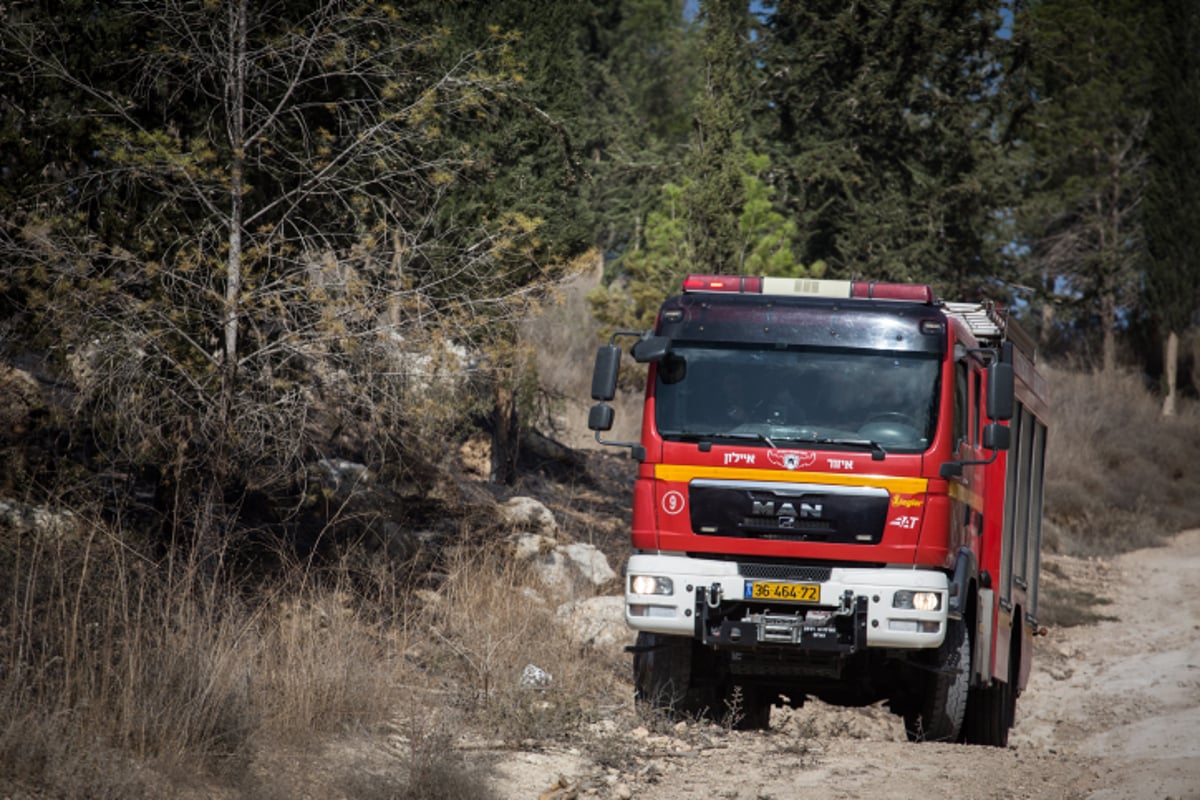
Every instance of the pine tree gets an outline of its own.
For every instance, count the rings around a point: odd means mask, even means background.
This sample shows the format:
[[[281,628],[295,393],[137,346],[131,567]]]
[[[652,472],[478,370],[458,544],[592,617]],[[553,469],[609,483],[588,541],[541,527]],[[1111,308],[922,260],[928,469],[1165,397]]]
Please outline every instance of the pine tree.
[[[878,0],[846,3],[835,0],[780,0],[766,9],[762,65],[765,87],[756,106],[757,133],[772,145],[771,158],[780,174],[781,202],[798,224],[800,257],[805,261],[825,260],[838,275],[879,279],[928,281],[961,292],[988,282],[1001,246],[992,233],[998,211],[1006,206],[1006,183],[1001,168],[1000,115],[1006,42],[999,34],[998,4],[984,1],[917,0],[901,3]]]
[[[583,200],[582,187],[588,178],[582,145],[587,106],[584,14],[585,0],[536,4],[514,0],[481,3],[476,0],[438,0],[423,5],[430,26],[445,31],[447,45],[440,50],[442,69],[450,70],[461,53],[481,51],[498,37],[504,38],[509,64],[520,81],[488,98],[487,112],[445,120],[445,135],[466,153],[471,167],[462,177],[469,185],[452,192],[444,209],[444,227],[475,226],[496,215],[500,209],[538,221],[543,258],[578,255],[591,242],[592,211]]]
[[[1200,307],[1200,10],[1192,0],[1164,0],[1153,34],[1153,82],[1150,123],[1147,138],[1150,158],[1147,189],[1142,217],[1149,253],[1145,277],[1145,302],[1163,340],[1164,370],[1164,416],[1175,413],[1179,340],[1195,323]]]
[[[432,0],[424,6],[431,22],[446,29],[453,46],[446,49],[447,57],[464,49],[484,47],[497,33],[510,37],[510,49],[522,83],[508,91],[487,119],[461,121],[448,130],[470,153],[475,165],[470,188],[446,208],[456,221],[477,219],[500,207],[543,221],[539,231],[545,257],[570,258],[584,245],[597,245],[602,252],[619,255],[632,244],[660,185],[678,176],[678,149],[688,140],[691,97],[698,73],[682,16],[682,0],[567,0],[535,4],[522,0]]]
[[[1013,34],[1029,52],[1028,89],[1033,108],[1022,118],[1018,131],[1031,153],[1025,183],[1027,193],[1018,218],[1019,232],[1035,271],[1045,275],[1044,282],[1059,289],[1059,299],[1074,305],[1075,316],[1082,325],[1097,319],[1102,339],[1102,365],[1107,371],[1115,368],[1119,311],[1135,302],[1138,277],[1144,265],[1144,242],[1137,210],[1143,199],[1146,174],[1145,139],[1149,114],[1148,6],[1137,0],[1044,0],[1017,14]]]
[[[658,308],[664,298],[678,291],[687,273],[699,272],[695,241],[689,234],[686,215],[692,190],[692,183],[686,178],[683,184],[667,184],[661,189],[661,205],[649,214],[643,244],[623,258],[621,280],[593,292],[590,298],[595,316],[609,329],[649,329],[653,325]],[[769,173],[769,159],[763,155],[746,152],[744,166],[738,176],[745,199],[736,215],[730,215],[736,231],[730,273],[790,277],[822,277],[826,267],[821,261],[807,267],[796,259],[792,247],[795,225],[772,206],[773,188],[765,182],[764,176]]]
[[[741,177],[746,155],[744,137],[748,122],[746,106],[751,77],[750,21],[746,0],[703,0],[699,9],[703,37],[704,83],[697,106],[694,133],[683,168],[689,184],[685,200],[688,235],[693,252],[695,271],[714,275],[738,270],[738,243],[737,212],[744,200]]]

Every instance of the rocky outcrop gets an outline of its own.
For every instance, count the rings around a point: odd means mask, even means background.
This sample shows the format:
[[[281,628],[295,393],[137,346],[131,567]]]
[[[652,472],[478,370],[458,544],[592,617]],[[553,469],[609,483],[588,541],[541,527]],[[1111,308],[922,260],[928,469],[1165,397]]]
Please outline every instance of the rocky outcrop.
[[[515,497],[500,506],[501,519],[515,530],[511,538],[514,557],[519,561],[529,564],[545,588],[572,599],[592,596],[618,578],[604,554],[592,544],[566,541],[552,512],[542,502],[530,497]]]

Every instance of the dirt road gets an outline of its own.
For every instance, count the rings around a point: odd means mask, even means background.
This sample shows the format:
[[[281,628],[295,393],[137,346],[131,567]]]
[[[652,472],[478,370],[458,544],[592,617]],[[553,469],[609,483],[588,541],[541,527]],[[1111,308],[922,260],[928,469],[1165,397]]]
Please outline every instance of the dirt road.
[[[1200,798],[1200,530],[1174,537],[1167,547],[1130,553],[1107,563],[1049,556],[1046,577],[1112,600],[1102,611],[1112,619],[1085,626],[1053,630],[1038,639],[1031,685],[1018,702],[1017,721],[1008,749],[906,743],[900,721],[878,708],[844,710],[811,703],[796,711],[774,711],[771,732],[730,732],[714,727],[680,725],[666,731],[616,729],[599,741],[603,754],[582,749],[508,755],[493,773],[505,798],[606,798],[764,800],[795,798],[878,800],[902,798],[1089,798],[1093,800]]]

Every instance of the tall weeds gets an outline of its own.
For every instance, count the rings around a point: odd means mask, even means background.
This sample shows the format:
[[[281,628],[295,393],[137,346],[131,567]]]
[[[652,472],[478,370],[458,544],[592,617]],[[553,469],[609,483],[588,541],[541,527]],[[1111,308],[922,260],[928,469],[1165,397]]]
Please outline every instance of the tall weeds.
[[[179,765],[225,773],[248,766],[259,746],[302,741],[307,737],[386,720],[396,697],[394,676],[404,644],[402,630],[366,619],[352,599],[346,572],[321,577],[295,573],[267,591],[243,591],[246,587],[200,573],[193,562],[151,558],[135,550],[103,525],[71,521],[52,528],[0,530],[0,584],[5,593],[0,603],[0,774],[65,794],[139,794],[129,783],[132,763],[155,764],[169,772]]]
[[[1046,508],[1050,548],[1078,556],[1105,556],[1160,543],[1164,537],[1187,527],[1200,525],[1200,434],[1200,412],[1194,402],[1184,402],[1175,418],[1162,418],[1158,401],[1135,374],[1122,372],[1109,375],[1081,370],[1053,369],[1049,371],[1052,414],[1047,450]]]
[[[501,545],[486,547],[458,547],[447,553],[444,577],[434,601],[427,606],[421,618],[421,629],[429,632],[428,656],[432,672],[446,680],[447,699],[475,728],[506,740],[549,739],[570,735],[582,722],[595,717],[601,705],[627,694],[616,678],[627,670],[627,662],[620,654],[594,651],[579,645],[555,620],[555,606],[532,587],[536,584],[524,564],[515,562]],[[540,670],[543,681],[522,681],[527,666]]]
[[[65,516],[53,527],[10,525],[0,518],[0,795],[15,785],[60,796],[155,797],[173,793],[180,773],[245,788],[251,797],[266,791],[262,770],[277,771],[284,753],[318,753],[335,738],[381,727],[409,738],[409,762],[376,779],[328,766],[325,771],[343,796],[479,798],[487,795],[485,772],[467,768],[451,744],[464,729],[511,741],[569,736],[604,704],[627,694],[617,684],[627,665],[619,653],[588,652],[556,626],[553,605],[532,589],[533,578],[498,545],[482,547],[466,541],[448,550],[436,573],[421,582],[383,560],[356,553],[321,568],[297,566],[251,582],[213,574],[175,553],[154,559],[102,524]],[[536,685],[522,684],[523,670],[532,663],[552,677]]]

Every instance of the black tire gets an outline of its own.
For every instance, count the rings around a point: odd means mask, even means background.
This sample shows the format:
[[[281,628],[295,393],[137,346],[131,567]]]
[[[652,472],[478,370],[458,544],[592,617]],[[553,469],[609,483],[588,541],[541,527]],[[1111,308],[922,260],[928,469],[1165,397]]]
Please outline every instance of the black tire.
[[[964,622],[949,620],[945,639],[937,651],[932,671],[919,677],[921,689],[913,704],[904,714],[906,736],[912,742],[953,742],[958,740],[966,711],[970,679],[971,642]]]
[[[990,686],[974,688],[969,694],[967,712],[964,720],[962,739],[963,743],[1006,748],[1012,723],[1015,704],[1010,684],[996,680]]]
[[[1007,683],[995,679],[989,686],[972,688],[968,696],[968,703],[962,731],[962,742],[969,744],[1006,748],[1010,731],[1014,723],[1016,694],[1014,689],[1016,672],[1019,667],[1019,652],[1012,650],[1010,654]]]
[[[646,712],[666,714],[669,719],[712,717],[721,711],[715,686],[703,680],[712,672],[703,669],[703,657],[693,639],[683,637],[641,632],[637,638],[633,662],[634,698],[638,707]]]

